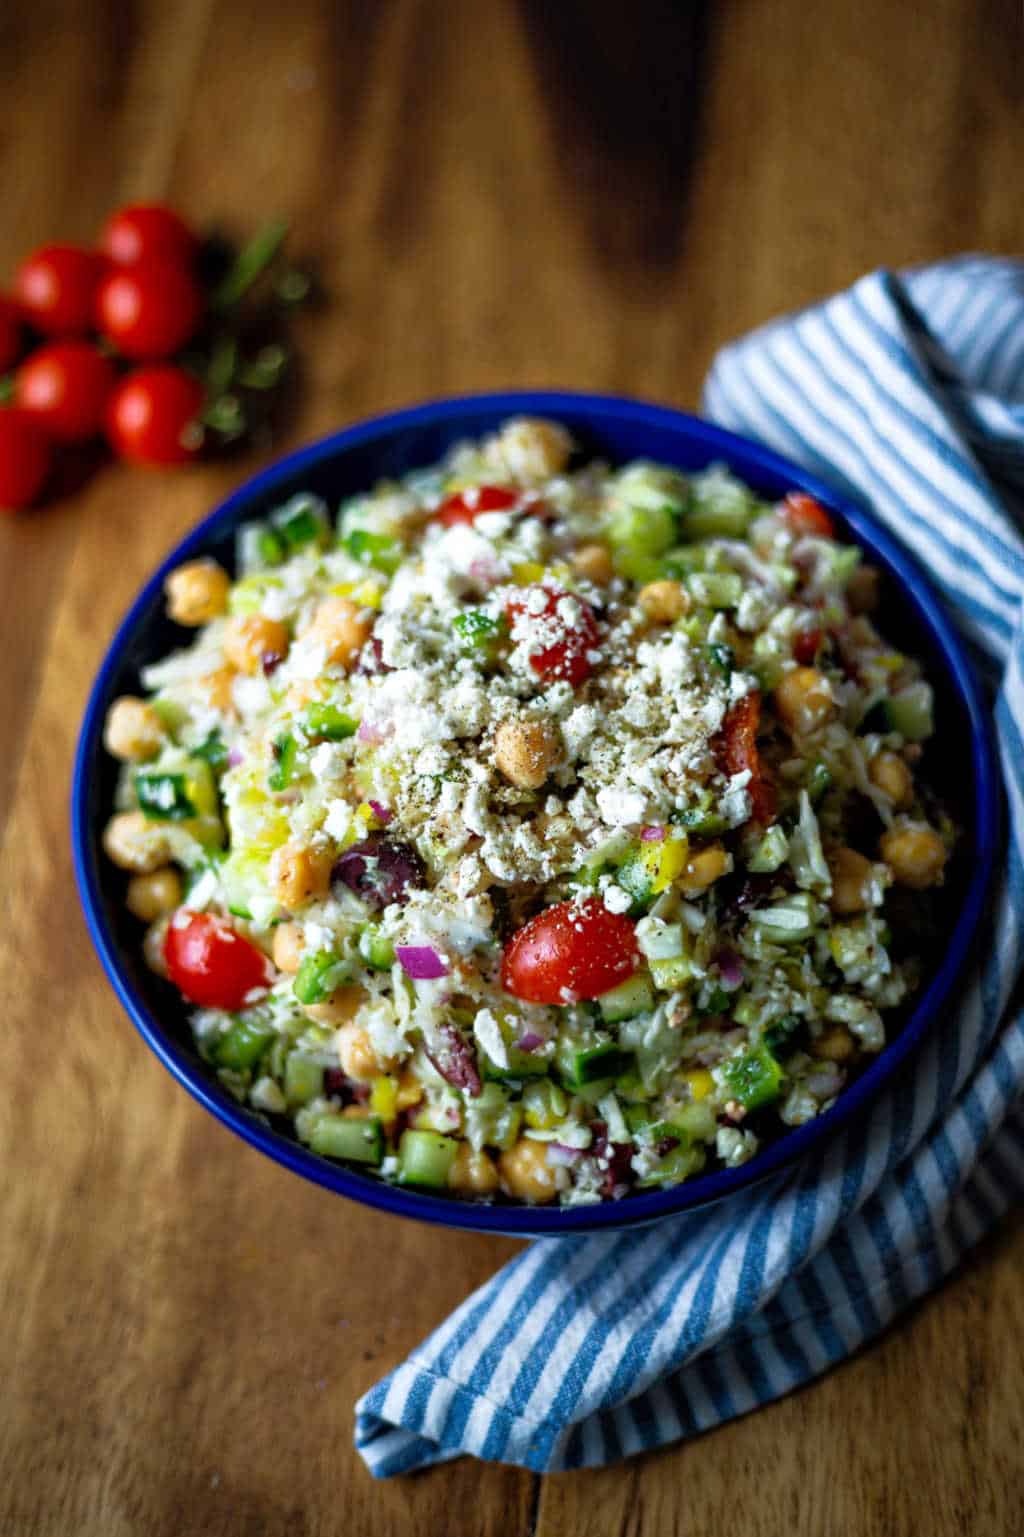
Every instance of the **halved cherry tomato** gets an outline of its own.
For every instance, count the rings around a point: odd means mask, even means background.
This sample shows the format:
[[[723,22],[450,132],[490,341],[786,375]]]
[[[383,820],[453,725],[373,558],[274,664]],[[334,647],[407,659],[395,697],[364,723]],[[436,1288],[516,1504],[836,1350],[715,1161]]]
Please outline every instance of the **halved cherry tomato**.
[[[131,265],[137,262],[155,259],[191,268],[198,250],[198,240],[189,227],[174,210],[162,204],[132,204],[118,209],[105,225],[98,243],[101,250],[119,265]]]
[[[197,329],[203,315],[204,301],[201,288],[186,269],[168,262],[147,262],[132,266],[114,268],[102,281],[96,294],[96,322],[99,330],[125,357],[136,359],[163,359],[171,356],[189,341]]]
[[[52,439],[62,442],[82,442],[96,434],[102,425],[107,399],[115,384],[115,372],[111,362],[87,341],[56,342],[38,348],[18,368],[15,378],[15,402],[29,413]]]
[[[106,433],[113,450],[121,458],[145,464],[165,465],[186,463],[195,457],[202,445],[202,430],[197,421],[205,398],[201,383],[185,370],[168,364],[134,370],[122,380],[108,400],[106,415]]]
[[[5,371],[13,366],[20,354],[23,340],[21,310],[15,302],[5,296],[0,295],[0,371]]]
[[[41,490],[51,465],[52,449],[47,437],[30,415],[20,409],[0,409],[0,510],[18,510],[30,505]]]
[[[164,945],[164,954],[169,978],[188,1000],[203,1007],[236,1011],[246,1006],[255,990],[268,987],[273,979],[273,968],[263,953],[227,922],[208,913],[179,913],[169,924]]]
[[[823,639],[822,632],[819,627],[801,632],[795,636],[793,646],[793,655],[796,661],[805,666],[809,666],[814,662]]]
[[[534,585],[523,589],[506,603],[507,613],[511,623],[526,618],[537,627],[536,643],[530,645],[530,665],[544,682],[566,680],[575,688],[590,675],[594,667],[588,656],[599,644],[600,634],[592,610],[581,597]],[[568,599],[567,609],[559,607]],[[542,594],[543,604],[535,597]],[[514,628],[513,639],[519,638]]]
[[[461,524],[472,524],[478,515],[485,512],[505,510],[515,505],[521,498],[521,493],[504,487],[486,485],[450,495],[433,514],[433,520],[449,527]]]
[[[817,500],[803,493],[792,492],[786,497],[781,514],[792,533],[800,535],[809,535],[830,539],[835,537],[835,528],[831,517]]]
[[[578,999],[594,999],[626,980],[637,968],[640,959],[633,924],[627,917],[610,912],[599,898],[590,898],[579,906],[567,901],[548,907],[516,932],[504,949],[501,968],[501,987],[522,1000],[544,1004],[563,1004]]]
[[[71,336],[84,334],[92,328],[95,292],[103,272],[104,260],[98,253],[68,244],[49,244],[35,250],[19,268],[15,278],[15,294],[29,323],[42,333],[53,336]]]
[[[763,773],[757,742],[761,711],[761,693],[755,690],[743,697],[731,706],[726,716],[721,733],[716,742],[716,753],[722,771],[732,776],[749,770],[751,777],[747,785],[752,805],[751,818],[765,825],[774,817],[776,806],[775,788]]]

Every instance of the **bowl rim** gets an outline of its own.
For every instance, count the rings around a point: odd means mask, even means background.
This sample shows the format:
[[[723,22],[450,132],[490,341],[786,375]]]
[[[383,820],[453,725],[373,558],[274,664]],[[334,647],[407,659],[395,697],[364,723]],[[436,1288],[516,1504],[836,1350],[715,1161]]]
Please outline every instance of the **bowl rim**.
[[[456,1228],[522,1237],[626,1229],[710,1204],[765,1180],[826,1142],[876,1095],[921,1041],[960,973],[984,911],[997,848],[999,791],[991,722],[961,641],[917,561],[867,509],[770,448],[674,407],[626,397],[559,390],[515,390],[443,397],[366,418],[277,459],[238,486],[174,546],[142,588],[114,633],[91,689],[75,753],[71,793],[71,823],[74,869],[89,935],[115,993],[135,1027],[165,1068],[207,1111],[251,1145],[301,1177],[376,1209]],[[401,1187],[324,1160],[231,1097],[205,1065],[176,1042],[122,968],[115,939],[105,917],[99,876],[98,845],[88,816],[91,767],[99,750],[108,693],[132,634],[159,597],[165,574],[274,494],[276,487],[360,445],[416,428],[454,424],[480,414],[585,417],[597,427],[609,420],[672,431],[729,465],[739,477],[781,478],[838,512],[856,540],[882,558],[926,632],[971,726],[974,858],[962,905],[942,961],[900,1032],[827,1112],[775,1139],[742,1166],[711,1172],[667,1189],[633,1195],[620,1202],[556,1208],[478,1204]]]

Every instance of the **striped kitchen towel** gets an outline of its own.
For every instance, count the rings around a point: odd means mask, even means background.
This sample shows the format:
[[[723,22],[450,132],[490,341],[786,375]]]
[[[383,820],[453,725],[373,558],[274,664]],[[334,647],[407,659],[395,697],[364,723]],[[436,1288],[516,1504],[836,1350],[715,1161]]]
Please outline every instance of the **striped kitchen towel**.
[[[543,1471],[595,1465],[684,1438],[776,1399],[851,1354],[948,1273],[1024,1191],[1024,1016],[1020,989],[1024,916],[1024,264],[968,256],[900,275],[879,271],[822,305],[774,323],[724,350],[713,365],[705,395],[708,415],[777,449],[872,508],[927,567],[992,682],[995,720],[1007,797],[1006,840],[987,950],[914,1065],[877,1103],[867,1123],[846,1131],[818,1158],[739,1198],[637,1232],[535,1241],[461,1306],[413,1355],[368,1392],[357,1406],[356,1443],[372,1474],[384,1478],[467,1453]]]

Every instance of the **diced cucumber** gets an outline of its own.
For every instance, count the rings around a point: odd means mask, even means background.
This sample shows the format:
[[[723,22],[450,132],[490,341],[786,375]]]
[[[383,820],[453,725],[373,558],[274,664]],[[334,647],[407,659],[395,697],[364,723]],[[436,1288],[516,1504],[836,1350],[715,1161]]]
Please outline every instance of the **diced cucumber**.
[[[780,1051],[792,1047],[793,1039],[804,1026],[804,1021],[800,1015],[790,1013],[782,1016],[764,1029],[761,1038],[764,1045],[774,1056],[778,1057]]]
[[[785,863],[789,852],[789,841],[783,828],[777,823],[768,828],[752,856],[747,861],[747,869],[753,873],[774,873]]]
[[[230,851],[218,866],[218,876],[227,907],[232,914],[251,920],[265,922],[277,911],[277,905],[269,877],[269,854],[243,849]]]
[[[610,1023],[619,1021],[652,1011],[654,1005],[654,997],[650,979],[642,972],[637,972],[615,988],[602,995],[596,1000],[604,1019]]]
[[[647,1174],[641,1177],[637,1182],[637,1189],[648,1189],[674,1185],[683,1182],[702,1169],[706,1160],[704,1145],[696,1144],[688,1147],[681,1145],[673,1149]]]
[[[568,1040],[560,1044],[556,1058],[559,1072],[566,1086],[576,1091],[598,1082],[610,1084],[616,1077],[631,1070],[635,1064],[632,1053],[623,1050],[614,1042],[608,1041],[593,1045],[582,1045],[577,1041]]]
[[[794,943],[804,941],[811,936],[819,920],[820,906],[809,892],[798,892],[767,907],[750,911],[747,921],[762,932],[764,936],[780,943]]]
[[[717,610],[735,607],[742,597],[743,587],[742,579],[737,573],[704,571],[694,573],[685,580],[691,596],[697,603]]]
[[[358,722],[332,704],[315,703],[308,706],[302,719],[303,730],[310,738],[331,741],[341,741],[354,735],[358,728]]]
[[[781,1067],[767,1046],[761,1044],[728,1060],[720,1069],[721,1080],[727,1093],[747,1109],[755,1109],[772,1102],[779,1097],[784,1074]]]
[[[240,1072],[253,1068],[277,1034],[265,1014],[255,1013],[236,1017],[224,1035],[217,1040],[212,1051],[213,1060],[218,1067]]]
[[[547,1058],[538,1054],[525,1052],[509,1044],[506,1048],[508,1063],[508,1067],[502,1067],[496,1063],[482,1050],[478,1053],[482,1077],[488,1082],[503,1083],[525,1079],[542,1077],[547,1074],[550,1064]]]
[[[207,763],[215,773],[219,773],[227,766],[228,758],[228,750],[220,731],[216,728],[207,735],[204,741],[191,750],[191,756]]]
[[[639,949],[648,961],[671,960],[685,954],[686,946],[682,924],[676,923],[668,924],[651,916],[637,925],[636,936]]]
[[[273,766],[268,775],[268,788],[273,791],[282,791],[290,785],[294,776],[297,763],[298,745],[294,736],[289,731],[277,736],[272,743]]]
[[[270,522],[289,549],[295,550],[324,539],[328,529],[327,507],[321,499],[309,493],[298,493],[271,515]]]
[[[565,1093],[551,1078],[545,1077],[525,1084],[522,1097],[523,1112],[527,1126],[533,1129],[548,1130],[564,1119],[568,1108],[568,1102]]]
[[[519,1135],[523,1114],[522,1107],[518,1100],[513,1100],[509,1089],[493,1082],[487,1082],[479,1095],[474,1097],[466,1109],[466,1124],[467,1132],[473,1127],[477,1128],[485,1144],[505,1150],[513,1146]]]
[[[359,935],[358,946],[360,955],[371,969],[381,971],[389,971],[395,962],[395,948],[392,939],[382,933],[378,925],[368,923]]]
[[[140,808],[148,819],[163,821],[184,821],[193,819],[199,814],[186,789],[186,777],[184,773],[138,772],[134,778],[135,790]]]
[[[683,517],[681,529],[683,537],[698,541],[716,538],[739,539],[744,537],[753,515],[753,504],[745,506],[739,505],[728,507],[695,507]]]
[[[656,557],[669,549],[678,535],[678,515],[674,505],[667,502],[652,506],[642,506],[626,500],[616,500],[607,525],[607,535],[610,543],[617,548],[648,557]]]
[[[459,1145],[456,1139],[436,1132],[408,1128],[401,1136],[398,1149],[398,1178],[400,1183],[418,1185],[433,1188],[446,1188],[451,1168],[457,1154]]]
[[[377,1117],[350,1118],[331,1111],[325,1111],[311,1119],[309,1143],[314,1152],[332,1158],[378,1166],[383,1159],[384,1141],[381,1123]]]
[[[933,710],[933,694],[930,684],[921,680],[888,699],[888,708],[893,730],[898,731],[907,741],[914,742],[923,741],[932,735],[934,729]]]
[[[320,1064],[296,1051],[292,1051],[285,1060],[284,1069],[284,1089],[287,1106],[292,1109],[309,1102],[317,1097],[323,1092],[324,1070]]]
[[[405,552],[401,542],[387,535],[356,528],[347,533],[340,542],[352,559],[389,575],[394,573],[403,560]]]
[[[652,979],[655,986],[659,991],[676,991],[683,987],[692,974],[692,963],[689,957],[684,954],[672,958],[650,961],[649,965]]]
[[[638,916],[644,912],[653,900],[655,880],[654,871],[645,859],[642,847],[638,845],[633,847],[615,873],[615,881],[632,899],[628,911],[631,916]]]
[[[293,993],[300,1003],[307,1005],[323,1002],[339,987],[351,980],[352,970],[348,960],[332,950],[321,950],[304,956],[293,982]]]
[[[675,814],[673,818],[674,823],[699,836],[716,836],[727,830],[729,824],[722,815],[708,808],[687,808]]]

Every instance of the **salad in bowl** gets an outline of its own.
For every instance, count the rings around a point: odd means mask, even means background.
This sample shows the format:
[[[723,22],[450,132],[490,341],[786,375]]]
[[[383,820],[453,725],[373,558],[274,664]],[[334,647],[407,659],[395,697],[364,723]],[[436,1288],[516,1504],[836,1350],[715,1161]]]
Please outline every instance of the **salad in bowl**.
[[[768,1143],[826,1113],[882,1048],[928,974],[941,889],[958,832],[929,776],[933,683],[920,663],[887,640],[876,569],[839,534],[826,507],[802,490],[767,499],[719,463],[691,472],[647,458],[616,464],[585,454],[557,419],[516,417],[429,465],[368,486],[335,506],[302,490],[238,529],[234,570],[203,554],[167,574],[164,601],[184,643],[141,669],[141,690],[112,700],[103,743],[121,767],[101,846],[117,870],[148,966],[181,993],[198,1052],[226,1090],[318,1154],[396,1184],[481,1202],[591,1207],[677,1186],[708,1170],[739,1168]]]

